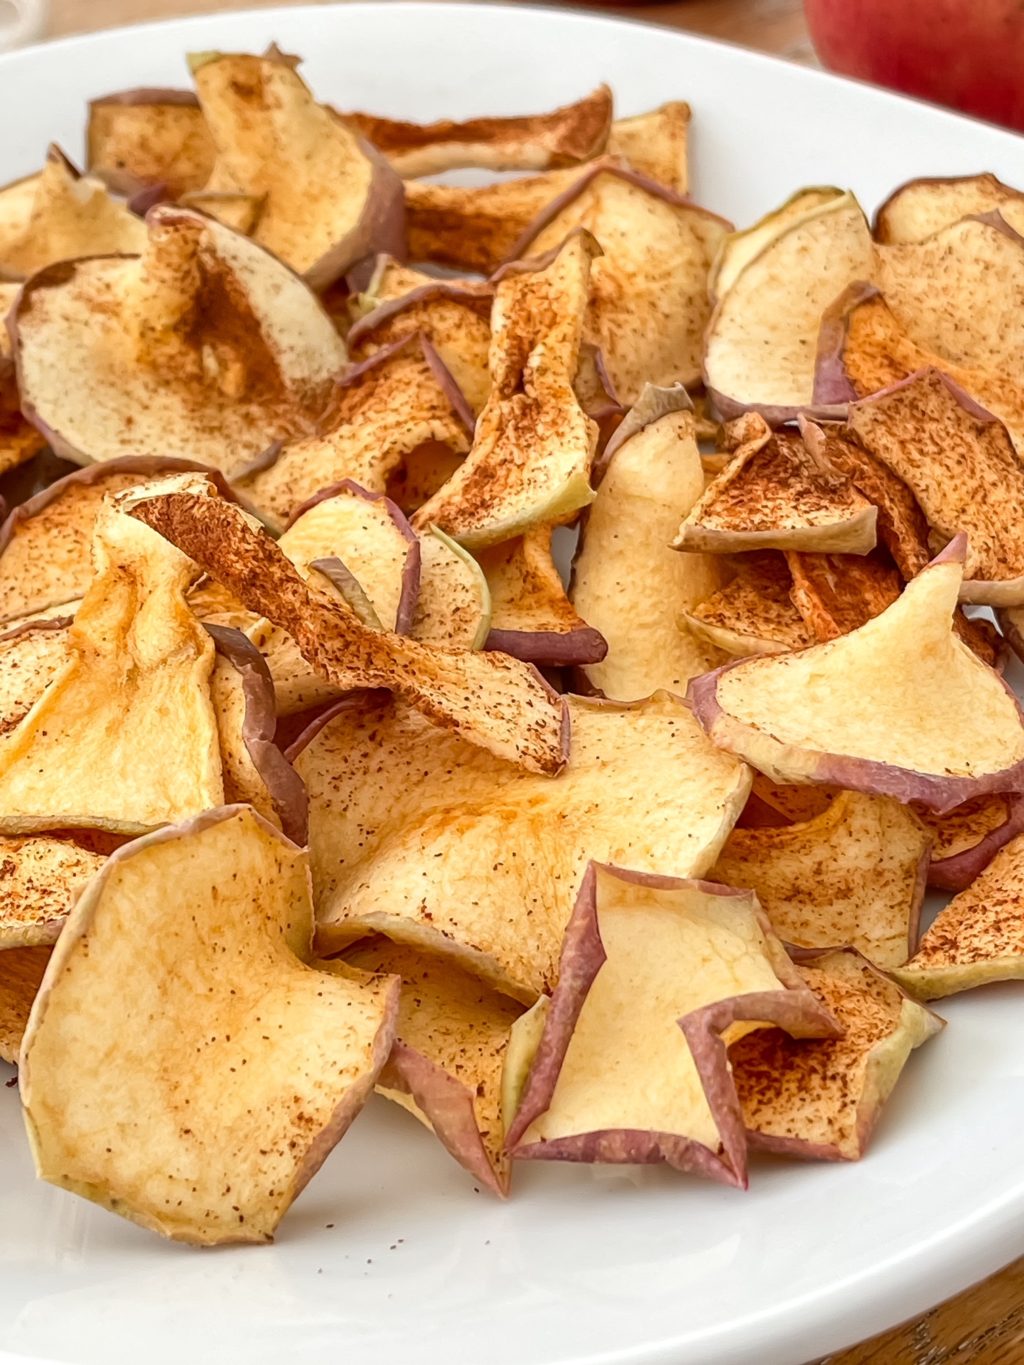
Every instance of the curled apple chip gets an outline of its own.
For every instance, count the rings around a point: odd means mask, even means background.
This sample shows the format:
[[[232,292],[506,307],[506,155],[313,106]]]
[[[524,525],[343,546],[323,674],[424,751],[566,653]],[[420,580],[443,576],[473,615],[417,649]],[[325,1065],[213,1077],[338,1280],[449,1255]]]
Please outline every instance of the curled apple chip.
[[[749,770],[708,743],[682,700],[661,692],[645,702],[623,704],[569,697],[573,736],[568,765],[556,780],[519,773],[431,726],[409,707],[378,697],[345,699],[289,751],[309,790],[311,849],[321,952],[334,952],[370,932],[446,954],[512,996],[530,1004],[553,980],[573,894],[588,860],[616,857],[641,868],[673,867],[688,875],[703,875],[712,864],[748,795]],[[453,887],[473,884],[473,896],[453,892]]]
[[[774,654],[802,648],[812,643],[814,638],[791,599],[792,577],[783,554],[771,550],[737,555],[730,563],[735,574],[725,585],[682,615],[691,632],[715,649],[740,658],[755,654]],[[723,562],[723,570],[726,562],[723,556],[715,556]]]
[[[33,1002],[39,990],[50,956],[49,946],[7,948],[0,952],[0,1062],[17,1063]]]
[[[876,212],[874,223],[874,235],[883,244],[918,243],[969,216],[980,216],[998,209],[1012,224],[1019,213],[1024,212],[1024,194],[1004,184],[991,174],[959,177],[915,179],[897,188]]]
[[[963,890],[973,882],[1002,847],[1024,831],[1024,798],[1018,795],[997,793],[971,800],[942,816],[923,810],[919,816],[933,834],[934,842],[928,874],[928,886],[955,892]]]
[[[496,992],[449,961],[377,938],[358,945],[346,954],[345,962],[368,972],[400,977],[402,983],[395,1043],[388,1061],[378,1080],[378,1090],[405,1107],[430,1128],[455,1159],[485,1187],[498,1194],[507,1193],[511,1166],[505,1150],[502,1111],[502,1073],[511,1027],[522,1012],[522,1006]]]
[[[770,243],[809,213],[843,196],[843,191],[835,187],[823,186],[798,190],[777,209],[769,213],[749,228],[729,233],[719,245],[708,280],[708,290],[713,299],[721,298],[733,284],[746,266],[758,256]]]
[[[191,60],[196,90],[215,149],[215,163],[207,189],[232,190],[262,196],[264,203],[254,230],[254,239],[306,278],[312,288],[324,289],[358,262],[379,251],[403,254],[402,182],[394,171],[327,108],[317,103],[296,69],[296,63],[270,51],[265,56],[207,53]]]
[[[480,550],[477,556],[487,582],[491,606],[490,627],[485,646],[537,664],[556,666],[592,663],[605,655],[608,646],[601,632],[587,623],[570,600],[552,554],[553,527],[542,524],[509,541]]]
[[[245,805],[210,811],[187,824],[161,830],[128,844],[111,858],[79,899],[56,948],[31,1016],[21,1053],[21,1095],[38,1175],[166,1236],[198,1244],[269,1241],[282,1216],[343,1135],[374,1084],[393,1041],[398,985],[395,979],[360,985],[312,969],[310,953],[313,925],[307,856]],[[125,1029],[124,1018],[145,1018],[143,1029]]]
[[[558,975],[531,1068],[506,1138],[514,1158],[603,1162],[661,1162],[729,1184],[746,1185],[746,1147],[736,1093],[729,1074],[727,1045],[748,1030],[776,1024],[801,1037],[833,1034],[834,1024],[804,984],[751,894],[720,886],[590,863],[565,932]]]
[[[954,635],[952,623],[963,573],[966,539],[960,535],[909,584],[896,602],[857,631],[795,653],[742,660],[692,682],[688,693],[696,716],[714,742],[779,782],[828,784],[919,803],[942,813],[979,794],[1024,789],[1024,720],[1016,699],[992,669],[982,662]]]
[[[427,529],[419,538],[421,561],[420,589],[410,630],[414,639],[465,649],[482,649],[490,636],[492,620],[492,597],[489,582],[480,564],[466,550],[435,527]],[[517,657],[526,657],[512,648],[505,650]]]
[[[490,364],[492,389],[477,423],[471,451],[446,485],[414,514],[413,525],[420,529],[433,523],[470,549],[507,541],[536,524],[563,522],[592,500],[589,474],[596,448],[597,426],[583,413],[573,389],[590,286],[591,262],[600,249],[588,233],[573,234],[544,267],[511,273],[497,285],[493,307]]]
[[[944,1022],[909,997],[891,980],[854,952],[831,952],[799,967],[800,974],[821,1005],[841,1024],[842,1036],[807,1040],[794,1039],[778,1028],[750,1031],[729,1048],[729,1060],[750,1148],[792,1157],[822,1160],[856,1160],[864,1155],[882,1110],[912,1051],[940,1031]]]
[[[853,946],[879,967],[904,964],[915,946],[933,836],[909,808],[892,799],[848,791],[839,794],[822,813],[809,820],[777,828],[733,829],[711,876],[715,880],[754,891],[778,936],[788,944],[808,949]]]
[[[56,941],[82,886],[103,864],[106,858],[122,842],[116,836],[78,829],[42,835],[0,838],[0,951],[49,945]]]
[[[118,92],[89,102],[86,138],[88,170],[117,192],[130,195],[148,187],[161,186],[172,199],[186,192],[201,190],[209,180],[216,152],[198,99],[192,91],[154,88],[139,88]]]
[[[565,706],[532,668],[502,654],[443,649],[365,626],[351,610],[305,580],[269,536],[249,524],[239,509],[221,498],[185,491],[134,500],[130,514],[159,531],[251,609],[288,633],[312,669],[339,690],[389,687],[438,723],[508,762],[538,773],[556,774],[566,764],[568,737]]]
[[[662,688],[682,693],[688,680],[714,666],[719,657],[677,617],[708,597],[722,580],[721,568],[712,558],[698,554],[675,554],[669,546],[679,523],[702,493],[703,479],[692,408],[684,388],[662,389],[648,386],[607,447],[596,497],[587,513],[573,567],[571,595],[575,608],[607,642],[607,655],[584,669],[588,685],[607,696],[628,702]]]
[[[864,555],[787,553],[786,558],[792,578],[790,593],[792,602],[809,629],[814,640],[823,641],[835,638],[863,625],[891,605],[900,595],[903,581],[897,568],[878,553]]]
[[[1004,425],[938,370],[927,370],[850,407],[846,427],[860,444],[895,473],[912,492],[932,527],[948,539],[962,530],[968,537],[968,556],[961,600],[1000,606],[1024,605],[1024,532],[1015,511],[1024,504],[1024,457],[1017,452]]]
[[[676,549],[723,553],[761,549],[799,550],[864,554],[875,546],[877,511],[844,474],[835,469],[795,432],[772,432],[765,425],[739,448],[729,464],[713,481],[684,518],[673,543]]]
[[[504,171],[540,171],[585,161],[601,153],[607,143],[613,111],[612,92],[602,84],[582,99],[543,114],[512,117],[483,117],[460,121],[446,119],[422,125],[353,111],[338,114],[345,125],[378,149],[402,177],[426,176],[467,167]]]
[[[233,474],[280,437],[310,424],[319,414],[346,356],[343,344],[313,295],[292,272],[257,245],[195,211],[158,207],[147,216],[148,242],[142,256],[94,258],[48,267],[28,281],[10,318],[23,407],[56,452],[80,464],[125,455],[180,455]]]

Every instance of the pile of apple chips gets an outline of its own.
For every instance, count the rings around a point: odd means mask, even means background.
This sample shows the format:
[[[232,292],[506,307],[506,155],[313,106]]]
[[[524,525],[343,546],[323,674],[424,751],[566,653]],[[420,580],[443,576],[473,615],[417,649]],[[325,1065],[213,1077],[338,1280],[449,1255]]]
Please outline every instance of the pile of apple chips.
[[[750,1152],[858,1160],[911,1053],[942,1025],[922,1001],[1024,973],[1024,719],[999,670],[1024,643],[1024,196],[988,176],[903,186],[869,223],[851,193],[809,188],[742,233],[687,198],[687,105],[617,119],[607,87],[540,116],[413,125],[318,104],[289,55],[260,56],[205,54],[191,62],[194,90],[128,90],[90,105],[85,174],[53,147],[40,173],[0,190],[0,283],[9,336],[0,355],[0,463],[9,512],[0,532],[0,1058],[14,1063],[38,1174],[162,1234],[190,1242],[265,1241],[374,1090],[412,1112],[478,1184],[504,1196],[518,1160],[654,1163],[744,1187]],[[523,174],[470,187],[424,178],[466,167]],[[957,893],[921,938],[918,923],[927,885]],[[579,536],[567,589],[554,552],[572,526]]]

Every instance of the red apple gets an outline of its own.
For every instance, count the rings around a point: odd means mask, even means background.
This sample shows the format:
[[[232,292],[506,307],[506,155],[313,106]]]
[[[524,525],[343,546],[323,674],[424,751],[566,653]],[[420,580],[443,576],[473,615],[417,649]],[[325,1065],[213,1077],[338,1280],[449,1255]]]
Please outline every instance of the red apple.
[[[805,0],[807,20],[816,51],[824,64],[830,69],[960,109],[975,116],[1024,130],[1024,4],[1019,0]]]

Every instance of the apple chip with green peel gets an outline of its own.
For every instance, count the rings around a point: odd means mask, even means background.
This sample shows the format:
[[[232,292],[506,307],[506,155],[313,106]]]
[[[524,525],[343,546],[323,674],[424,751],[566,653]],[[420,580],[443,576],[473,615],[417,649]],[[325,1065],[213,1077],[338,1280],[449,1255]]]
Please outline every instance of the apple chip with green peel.
[[[724,471],[714,479],[682,521],[673,544],[676,549],[715,553],[770,549],[865,554],[876,544],[877,509],[859,492],[846,475],[833,468],[794,431],[771,432],[766,426],[740,447]]]
[[[585,517],[573,567],[570,596],[577,611],[607,641],[607,655],[583,670],[588,685],[603,695],[625,701],[641,698],[660,688],[682,693],[689,679],[712,668],[721,657],[677,618],[713,594],[723,577],[720,563],[708,556],[676,553],[669,547],[680,521],[701,495],[704,482],[691,404],[684,388],[664,389],[648,386],[607,447],[596,496]]]
[[[183,491],[133,501],[130,514],[160,532],[252,610],[288,633],[311,668],[339,691],[387,687],[432,718],[442,730],[448,729],[509,763],[537,773],[557,774],[566,763],[569,740],[566,707],[532,668],[502,654],[445,649],[365,626],[351,609],[304,579],[268,534],[252,526],[237,507],[218,497]]]
[[[963,576],[966,538],[960,535],[908,585],[895,603],[859,629],[796,653],[741,660],[692,682],[688,694],[696,716],[713,742],[780,782],[828,784],[919,803],[942,813],[989,791],[1024,791],[1024,719],[1016,698],[992,669],[977,658],[953,632],[953,617]]]
[[[750,770],[708,743],[682,699],[660,692],[647,701],[623,704],[571,697],[572,743],[567,767],[556,780],[513,771],[460,739],[437,730],[410,708],[380,696],[345,699],[288,751],[310,794],[310,834],[320,951],[329,954],[370,933],[445,954],[515,998],[531,1004],[555,979],[560,944],[578,882],[590,858],[627,860],[641,869],[673,867],[683,875],[703,875],[711,867],[747,798]]]
[[[770,551],[756,551],[737,556],[731,563],[735,575],[723,587],[682,615],[691,632],[708,645],[729,655],[743,657],[755,654],[774,654],[802,648],[812,643],[814,638],[793,603],[791,595],[792,579],[783,554]]]
[[[415,639],[456,648],[475,650],[483,648],[491,633],[492,618],[492,599],[488,580],[482,568],[470,554],[436,527],[425,529],[419,539],[421,562],[420,588],[409,633]]]
[[[558,976],[530,1071],[505,1140],[514,1158],[629,1163],[661,1162],[732,1185],[746,1186],[746,1150],[740,1109],[727,1058],[728,1044],[748,1031],[775,1024],[800,1037],[830,1036],[836,1025],[800,977],[751,894],[718,885],[590,863],[563,940]]]
[[[378,1090],[406,1108],[435,1133],[454,1158],[483,1186],[500,1195],[507,1193],[511,1171],[504,1144],[502,1109],[502,1074],[511,1026],[523,1012],[521,1005],[500,994],[447,960],[378,938],[357,945],[345,955],[346,963],[371,973],[398,976],[402,983],[395,1043],[387,1063],[378,1080]]]
[[[608,646],[602,634],[582,618],[568,595],[552,553],[553,527],[542,524],[511,540],[476,552],[487,583],[491,606],[490,628],[485,647],[506,652],[514,657],[554,667],[591,663],[604,657]]]
[[[853,946],[878,967],[893,967],[906,962],[917,941],[918,926],[933,840],[930,832],[909,808],[892,799],[848,791],[840,793],[823,812],[808,821],[775,828],[733,829],[711,876],[714,880],[754,891],[779,938],[803,950]]]
[[[369,1094],[392,1045],[398,1002],[398,980],[359,984],[313,969],[311,954],[313,919],[307,856],[247,806],[224,807],[136,840],[115,853],[80,896],[59,941],[32,1011],[22,1048],[20,1082],[26,1125],[39,1176],[168,1237],[200,1245],[270,1241],[281,1218],[346,1130]],[[126,1031],[124,1018],[145,1017],[146,1028]]]
[[[0,952],[0,1061],[16,1064],[34,1000],[39,990],[51,953],[49,946],[7,948]]]
[[[423,125],[359,112],[339,112],[340,120],[381,152],[402,177],[421,177],[464,168],[480,168],[495,171],[541,171],[586,161],[604,151],[611,126],[613,103],[610,87],[603,84],[581,99],[543,114],[507,117],[483,117],[460,121],[445,119]]]
[[[962,891],[974,881],[1001,848],[1024,831],[1024,796],[997,793],[972,799],[941,817],[925,810],[920,812],[920,818],[933,834],[934,842],[928,874],[928,886],[955,892]]]
[[[147,215],[148,241],[142,256],[95,258],[50,266],[28,281],[10,318],[23,407],[56,452],[81,464],[125,455],[178,455],[233,474],[279,438],[308,427],[320,414],[346,357],[344,346],[315,297],[287,267],[252,242],[195,211],[159,206]]]
[[[997,209],[1015,228],[1024,210],[1024,193],[1004,184],[991,174],[959,177],[915,179],[897,188],[875,213],[874,228],[876,240],[884,244],[919,243],[967,217],[984,215]]]
[[[74,616],[69,614],[32,620],[6,627],[0,637],[0,736],[6,736],[19,726],[50,684],[68,664],[73,652],[69,631]]]
[[[49,945],[56,941],[82,886],[103,864],[105,860],[123,841],[112,835],[86,830],[0,839],[0,951]]]
[[[187,192],[201,190],[210,179],[216,151],[197,97],[192,91],[155,88],[136,88],[95,99],[89,103],[86,137],[88,170],[117,192],[130,195],[151,187],[161,186],[173,200]]]
[[[821,1005],[839,1022],[843,1034],[837,1037],[798,1041],[777,1028],[749,1032],[729,1048],[729,1061],[750,1148],[796,1158],[822,1160],[858,1160],[864,1155],[884,1105],[913,1050],[940,1031],[944,1021],[907,996],[889,977],[876,970],[856,952],[830,952],[800,967],[800,974]]]
[[[864,555],[787,553],[786,558],[792,578],[791,601],[810,631],[813,640],[823,641],[835,638],[863,625],[895,602],[902,591],[903,580],[897,568],[877,552]]]
[[[938,370],[925,370],[893,387],[850,406],[846,429],[875,458],[882,461],[911,491],[933,529],[948,539],[962,530],[968,537],[968,557],[960,600],[998,606],[1024,606],[1024,532],[1016,512],[1024,503],[1024,457],[1017,452],[1005,426]]]
[[[807,187],[797,191],[777,209],[766,215],[749,228],[729,233],[719,245],[708,280],[708,293],[715,300],[723,297],[745,268],[769,245],[779,236],[811,212],[843,196],[844,192],[836,186]]]
[[[588,479],[597,443],[597,425],[583,413],[573,389],[590,286],[591,262],[600,249],[588,233],[574,233],[544,267],[510,273],[495,288],[490,356],[492,390],[478,419],[471,451],[446,485],[414,514],[413,525],[419,529],[434,524],[470,549],[501,543],[536,525],[566,521],[594,498]]]

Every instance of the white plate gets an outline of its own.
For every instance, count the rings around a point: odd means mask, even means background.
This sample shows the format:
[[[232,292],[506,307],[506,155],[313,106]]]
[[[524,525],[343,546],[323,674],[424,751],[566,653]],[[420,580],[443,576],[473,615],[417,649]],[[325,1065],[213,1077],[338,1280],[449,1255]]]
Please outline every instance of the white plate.
[[[948,1003],[949,1029],[913,1059],[865,1162],[852,1166],[755,1164],[747,1195],[655,1170],[635,1176],[561,1166],[523,1166],[506,1206],[481,1193],[414,1121],[378,1100],[371,1105],[287,1218],[276,1246],[202,1253],[167,1244],[65,1193],[34,1183],[14,1090],[0,1093],[0,1359],[103,1365],[354,1361],[361,1365],[793,1365],[878,1331],[977,1281],[1024,1250],[1024,1016],[1018,991],[1001,987]],[[1020,181],[1024,143],[1012,135],[821,74],[670,32],[555,11],[426,4],[351,4],[206,18],[70,40],[0,61],[0,181],[35,169],[50,138],[79,154],[85,98],[130,86],[184,83],[186,49],[259,49],[272,39],[306,56],[305,74],[319,93],[344,105],[419,118],[542,109],[609,79],[626,113],[681,96],[694,104],[695,192],[702,202],[744,223],[805,183],[849,183],[870,208],[899,181],[915,175],[989,170]]]

